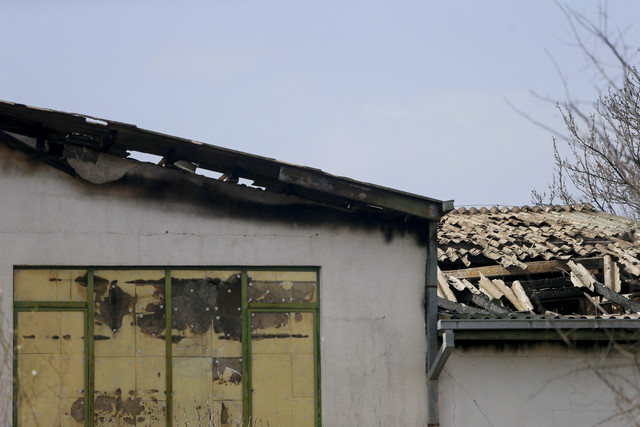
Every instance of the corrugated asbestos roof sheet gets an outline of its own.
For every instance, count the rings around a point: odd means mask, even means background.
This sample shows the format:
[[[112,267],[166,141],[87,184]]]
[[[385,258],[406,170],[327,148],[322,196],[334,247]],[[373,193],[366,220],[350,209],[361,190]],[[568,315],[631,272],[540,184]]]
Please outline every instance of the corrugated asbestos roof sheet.
[[[487,319],[546,319],[550,318],[579,319],[638,319],[640,311],[640,222],[598,211],[589,205],[563,206],[498,208],[462,208],[447,213],[440,221],[438,235],[438,304],[441,317],[448,318]]]
[[[0,138],[19,145],[21,141],[15,135],[34,139],[38,158],[71,173],[64,160],[64,153],[70,147],[126,158],[129,150],[161,156],[163,166],[173,167],[186,165],[186,169],[204,169],[220,173],[225,181],[237,182],[239,178],[251,180],[256,186],[272,192],[289,195],[344,210],[366,212],[376,215],[400,218],[409,217],[437,221],[451,203],[444,205],[442,201],[326,173],[318,169],[281,162],[276,160],[138,128],[134,125],[82,115],[28,106],[0,100]]]
[[[640,225],[636,221],[597,211],[589,205],[572,206],[497,208],[460,208],[445,215],[439,224],[438,241],[438,261],[443,265],[451,264],[465,267],[495,263],[507,268],[512,266],[523,267],[528,261],[561,260],[609,255],[617,257],[631,272],[640,273],[640,263],[637,259],[640,252]]]

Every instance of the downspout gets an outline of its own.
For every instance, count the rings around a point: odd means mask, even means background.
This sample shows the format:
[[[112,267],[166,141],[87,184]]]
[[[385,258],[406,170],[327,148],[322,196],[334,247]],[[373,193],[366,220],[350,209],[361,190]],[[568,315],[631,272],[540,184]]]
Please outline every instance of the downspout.
[[[427,347],[427,373],[430,373],[438,351],[438,336],[437,323],[438,319],[437,308],[437,227],[438,223],[435,221],[428,222],[428,238],[425,286],[425,299]],[[437,376],[434,380],[427,376],[427,407],[428,427],[435,427],[439,426],[438,408],[438,383]]]
[[[440,374],[441,373],[448,358],[452,351],[455,346],[454,337],[454,332],[451,330],[446,330],[443,334],[443,341],[441,347],[434,360],[428,372],[428,380],[433,380],[437,382]]]

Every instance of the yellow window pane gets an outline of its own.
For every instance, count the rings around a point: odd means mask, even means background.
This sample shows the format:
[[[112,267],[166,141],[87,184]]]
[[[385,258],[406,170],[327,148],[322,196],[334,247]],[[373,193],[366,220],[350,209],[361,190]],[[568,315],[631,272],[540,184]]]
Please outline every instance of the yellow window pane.
[[[292,426],[292,404],[293,398],[292,394],[291,355],[281,354],[258,354],[252,356],[251,370],[252,374],[252,401],[253,419],[262,421],[266,425],[286,427]]]
[[[140,357],[136,359],[136,396],[143,400],[165,400],[166,392],[166,365],[164,357]]]
[[[314,359],[313,355],[303,354],[292,354],[292,385],[293,395],[296,397],[314,397]]]
[[[85,369],[83,352],[71,353],[63,346],[77,340],[83,350],[84,313],[70,312],[66,313],[58,312],[35,311],[33,312],[19,312],[17,328],[18,340],[18,367],[16,375],[18,386],[18,417],[20,425],[37,426],[63,425],[73,426],[84,425],[84,403]],[[72,331],[80,330],[78,334]]]
[[[314,314],[307,312],[295,312],[290,314],[290,318],[292,342],[292,352],[297,353],[313,353],[314,343]]]
[[[249,278],[248,289],[248,294],[249,302],[272,303],[311,303],[316,302],[317,294],[317,276],[316,272],[252,271],[247,273]]]
[[[94,328],[94,346],[96,356],[113,357],[122,356],[135,357],[135,328],[133,324],[133,316],[128,315],[123,317],[123,322],[114,333],[108,325],[96,320]]]
[[[212,358],[208,357],[174,357],[172,369],[173,375],[173,403],[174,413],[178,421],[179,425],[185,425],[187,421],[193,423],[196,418],[196,409],[201,410],[206,410],[206,404],[212,400]]]
[[[194,356],[198,356],[202,357],[207,356],[211,357],[212,353],[212,340],[211,331],[204,333],[194,333],[191,329],[186,329],[183,331],[177,331],[173,330],[172,345],[172,354],[177,357]]]
[[[83,355],[85,343],[84,336],[84,312],[60,312],[61,324],[61,353],[66,354]]]
[[[292,405],[293,409],[293,425],[297,427],[315,427],[315,403],[313,398],[295,398]]]
[[[159,312],[164,313],[165,293],[165,271],[144,271],[128,272],[129,276],[129,282],[135,283],[136,306],[134,310],[138,313],[152,313]]]
[[[95,362],[95,382],[94,421],[99,425],[108,424],[122,426],[127,425],[127,422],[134,418],[135,413],[139,410],[135,396],[136,384],[136,371],[135,358],[125,357],[96,357]]]
[[[166,349],[165,339],[164,338],[166,326],[165,287],[165,273],[162,271],[141,271],[134,274],[135,282],[135,298],[136,300],[134,309],[136,326],[135,330],[136,356],[164,356]]]
[[[19,312],[17,333],[18,337],[18,348],[21,354],[32,353],[60,353],[61,343],[61,312],[54,312],[34,311],[32,312]]]
[[[164,356],[166,352],[165,333],[165,328],[160,328],[159,324],[165,324],[165,313],[136,313],[135,319],[136,323],[135,333],[136,357],[149,356]],[[155,317],[153,320],[151,317]]]
[[[29,426],[40,426],[59,425],[61,417],[61,391],[60,356],[56,354],[19,354],[18,359],[18,417],[20,425]]]
[[[241,354],[241,334],[242,330],[241,311],[241,280],[239,272],[231,271],[185,271],[177,270],[172,272],[172,332],[173,354],[179,357],[184,356],[236,356]]]
[[[62,354],[60,364],[61,388],[61,396],[64,398],[83,398],[85,389],[84,362],[84,354]]]
[[[225,335],[219,334],[214,333],[212,342],[213,354],[214,357],[241,357],[242,353],[242,345],[241,341],[231,340],[227,339]]]
[[[95,362],[94,383],[94,387],[96,395],[108,395],[112,397],[126,397],[134,395],[135,391],[136,371],[136,362],[134,357],[96,357]]]
[[[70,283],[71,296],[70,301],[77,302],[87,301],[88,277],[88,272],[85,270],[75,270],[71,272],[71,285]]]
[[[145,400],[137,402],[141,407],[140,412],[137,416],[137,421],[136,426],[164,426],[166,422],[166,401],[154,400]]]
[[[100,395],[96,394],[94,405],[94,422],[96,426],[112,425],[121,426],[125,424],[119,419],[118,410],[120,399],[109,395]]]
[[[62,397],[61,414],[61,427],[80,427],[84,426],[84,411],[85,407],[84,401],[84,397],[68,398]]]
[[[94,272],[94,287],[96,296],[95,337],[95,410],[94,419],[97,425],[150,425],[156,423],[164,424],[166,416],[165,313],[165,270],[103,270]]]
[[[213,400],[242,400],[242,385],[243,381],[242,374],[242,358],[213,358]]]
[[[95,304],[94,337],[95,356],[135,356],[135,327],[134,323],[135,281],[135,272],[123,271],[96,271],[94,275]]]
[[[270,353],[291,353],[291,339],[290,318],[289,313],[255,312],[250,315],[251,325],[251,354]]]
[[[236,401],[216,401],[212,403],[214,420],[214,426],[227,427],[236,427],[242,425],[242,401],[238,400]]]
[[[146,425],[142,419],[139,424],[136,421],[143,417],[145,410],[145,402],[133,397],[124,397],[108,395],[97,395],[94,404],[94,422],[96,426],[107,426],[129,427],[133,425]]]
[[[23,269],[14,271],[14,301],[86,301],[86,270],[54,270],[40,269],[36,270]]]

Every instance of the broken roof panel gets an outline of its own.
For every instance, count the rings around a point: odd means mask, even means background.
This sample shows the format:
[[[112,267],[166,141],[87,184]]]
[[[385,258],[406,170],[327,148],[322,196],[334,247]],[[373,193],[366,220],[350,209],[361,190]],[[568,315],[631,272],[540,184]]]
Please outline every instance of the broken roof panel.
[[[508,319],[532,316],[574,316],[603,317],[630,316],[635,319],[640,312],[640,241],[638,234],[640,224],[636,221],[597,211],[588,205],[565,206],[498,208],[462,208],[448,213],[440,221],[438,235],[438,260],[442,273],[439,277],[439,310],[441,317],[455,318],[479,316]]]

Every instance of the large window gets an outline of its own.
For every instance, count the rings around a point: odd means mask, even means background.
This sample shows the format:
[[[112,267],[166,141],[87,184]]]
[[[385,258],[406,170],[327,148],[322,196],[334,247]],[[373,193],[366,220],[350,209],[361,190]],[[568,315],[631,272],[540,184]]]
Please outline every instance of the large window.
[[[208,425],[212,418],[217,426],[236,426],[256,422],[272,426],[319,426],[318,270],[313,268],[96,268],[18,268],[14,269],[14,409],[14,423],[23,426],[85,426]]]

